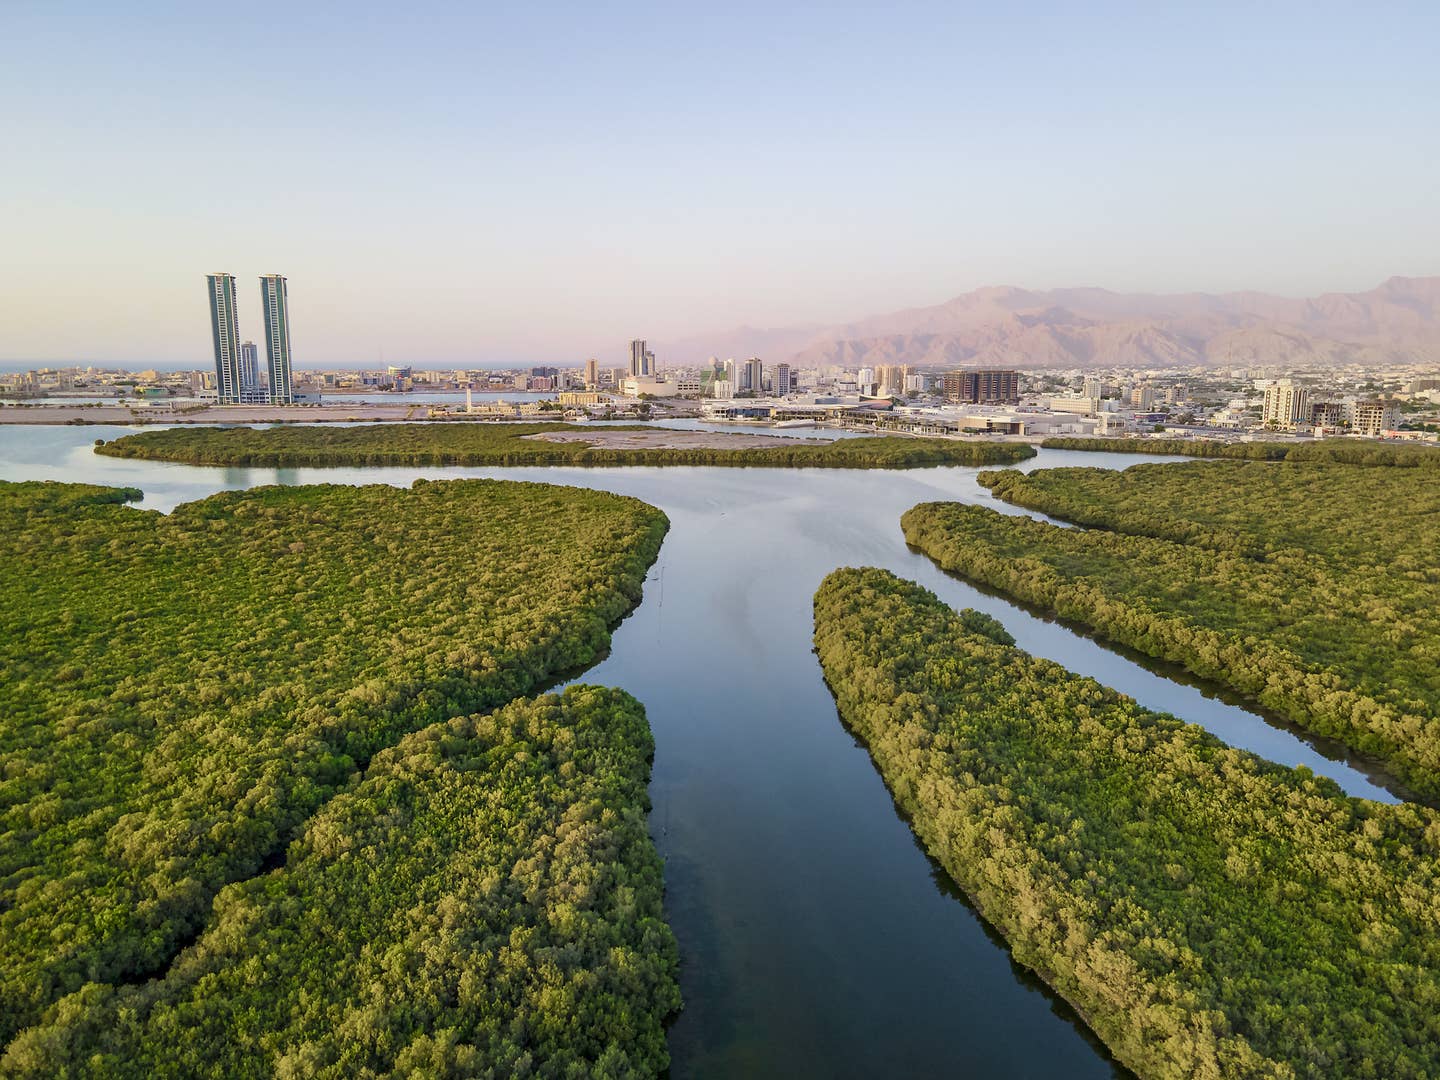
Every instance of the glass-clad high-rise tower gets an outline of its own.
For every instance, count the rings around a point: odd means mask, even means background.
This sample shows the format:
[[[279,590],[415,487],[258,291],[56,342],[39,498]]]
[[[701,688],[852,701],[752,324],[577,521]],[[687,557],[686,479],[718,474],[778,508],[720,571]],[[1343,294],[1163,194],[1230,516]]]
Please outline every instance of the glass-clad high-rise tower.
[[[207,274],[207,281],[216,371],[216,386],[219,403],[238,404],[241,399],[240,353],[238,335],[235,284],[233,276],[227,273]]]
[[[262,306],[267,350],[269,385],[269,399],[272,404],[293,404],[294,398],[292,384],[290,335],[286,278],[280,275],[266,275],[261,277]]]

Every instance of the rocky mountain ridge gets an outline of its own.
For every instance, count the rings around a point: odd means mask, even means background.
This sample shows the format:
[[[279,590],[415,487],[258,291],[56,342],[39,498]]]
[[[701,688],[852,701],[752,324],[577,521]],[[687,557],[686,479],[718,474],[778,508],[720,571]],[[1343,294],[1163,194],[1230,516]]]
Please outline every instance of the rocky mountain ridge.
[[[947,366],[999,365],[1032,368],[1091,366],[1324,366],[1351,363],[1422,362],[1440,364],[1440,277],[1391,278],[1375,289],[1359,293],[1333,293],[1298,299],[1254,292],[1215,294],[1124,294],[1098,288],[1072,288],[1038,291],[1006,286],[979,289],[935,306],[907,309],[826,328],[741,329],[724,334],[693,338],[664,348],[677,363],[697,363],[710,356],[758,356],[803,365],[870,366],[895,363]]]

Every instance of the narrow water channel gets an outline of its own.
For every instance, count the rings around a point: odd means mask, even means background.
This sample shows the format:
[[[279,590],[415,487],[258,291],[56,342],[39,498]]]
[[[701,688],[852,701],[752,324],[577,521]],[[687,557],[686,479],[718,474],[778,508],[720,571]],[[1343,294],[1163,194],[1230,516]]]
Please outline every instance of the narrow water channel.
[[[148,506],[164,510],[215,491],[271,483],[408,483],[416,477],[482,476],[573,484],[637,496],[664,509],[673,523],[639,609],[617,629],[610,655],[583,680],[623,687],[644,702],[656,737],[652,830],[666,862],[668,915],[682,946],[685,1009],[670,1034],[674,1077],[938,1075],[1029,1077],[1098,1077],[1121,1074],[1068,1008],[1014,966],[1005,950],[918,847],[865,753],[842,728],[811,649],[811,597],[823,577],[838,566],[878,565],[920,582],[954,605],[978,607],[1000,619],[1022,647],[1210,729],[1231,744],[1330,776],[1353,795],[1395,801],[1363,772],[1241,708],[944,574],[904,544],[898,518],[911,504],[930,499],[959,499],[1013,512],[975,483],[975,468],[891,472],[749,469],[212,469],[119,460],[92,455],[91,442],[126,432],[100,428],[0,428],[0,479],[46,478],[141,487]],[[1121,467],[1152,457],[1044,452],[1024,468],[1072,464]]]

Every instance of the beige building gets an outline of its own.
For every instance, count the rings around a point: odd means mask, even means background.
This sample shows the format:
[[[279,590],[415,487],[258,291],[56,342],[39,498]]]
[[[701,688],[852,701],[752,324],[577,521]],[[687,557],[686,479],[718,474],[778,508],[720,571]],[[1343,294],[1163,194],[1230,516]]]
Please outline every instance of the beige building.
[[[1090,416],[1096,415],[1100,410],[1100,400],[1095,397],[1087,397],[1055,396],[1047,399],[1046,404],[1049,410],[1054,412],[1071,413]]]
[[[1292,429],[1301,424],[1309,424],[1311,417],[1310,393],[1309,389],[1290,379],[1279,379],[1265,389],[1262,413],[1263,426],[1284,429]]]
[[[629,376],[622,381],[620,389],[623,394],[630,397],[639,397],[647,394],[656,397],[669,397],[676,391],[673,385],[661,379],[648,376]]]
[[[1360,400],[1351,405],[1351,433],[1369,436],[1377,436],[1385,432],[1395,430],[1398,426],[1398,409],[1395,403],[1381,400]]]
[[[558,394],[558,403],[562,406],[585,406],[603,403],[611,399],[608,395],[593,391],[566,391]]]

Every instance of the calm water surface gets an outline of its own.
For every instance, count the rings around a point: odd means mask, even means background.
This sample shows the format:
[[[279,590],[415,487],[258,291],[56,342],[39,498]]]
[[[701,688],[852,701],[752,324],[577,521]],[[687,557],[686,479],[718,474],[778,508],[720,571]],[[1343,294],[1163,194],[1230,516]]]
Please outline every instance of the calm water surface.
[[[636,496],[664,509],[673,524],[638,610],[617,629],[611,654],[583,679],[625,688],[645,703],[656,739],[651,827],[666,862],[667,912],[682,947],[685,1009],[670,1031],[674,1076],[854,1076],[1097,1077],[1123,1075],[1065,1005],[1014,966],[1001,944],[918,847],[864,750],[843,730],[811,649],[811,597],[823,577],[838,566],[880,565],[923,584],[955,606],[972,606],[997,617],[1023,647],[1207,728],[1234,745],[1332,777],[1353,795],[1395,801],[1357,767],[1234,704],[943,574],[904,544],[898,517],[920,500],[956,499],[1017,513],[975,483],[976,469],[952,468],[898,472],[697,468],[523,469],[218,469],[103,458],[90,452],[94,438],[115,438],[128,428],[0,427],[0,479],[55,479],[141,487],[148,507],[164,510],[215,491],[278,483],[409,483],[414,479],[477,476],[574,484]],[[1023,469],[1071,464],[1122,467],[1153,457],[1043,451]]]

